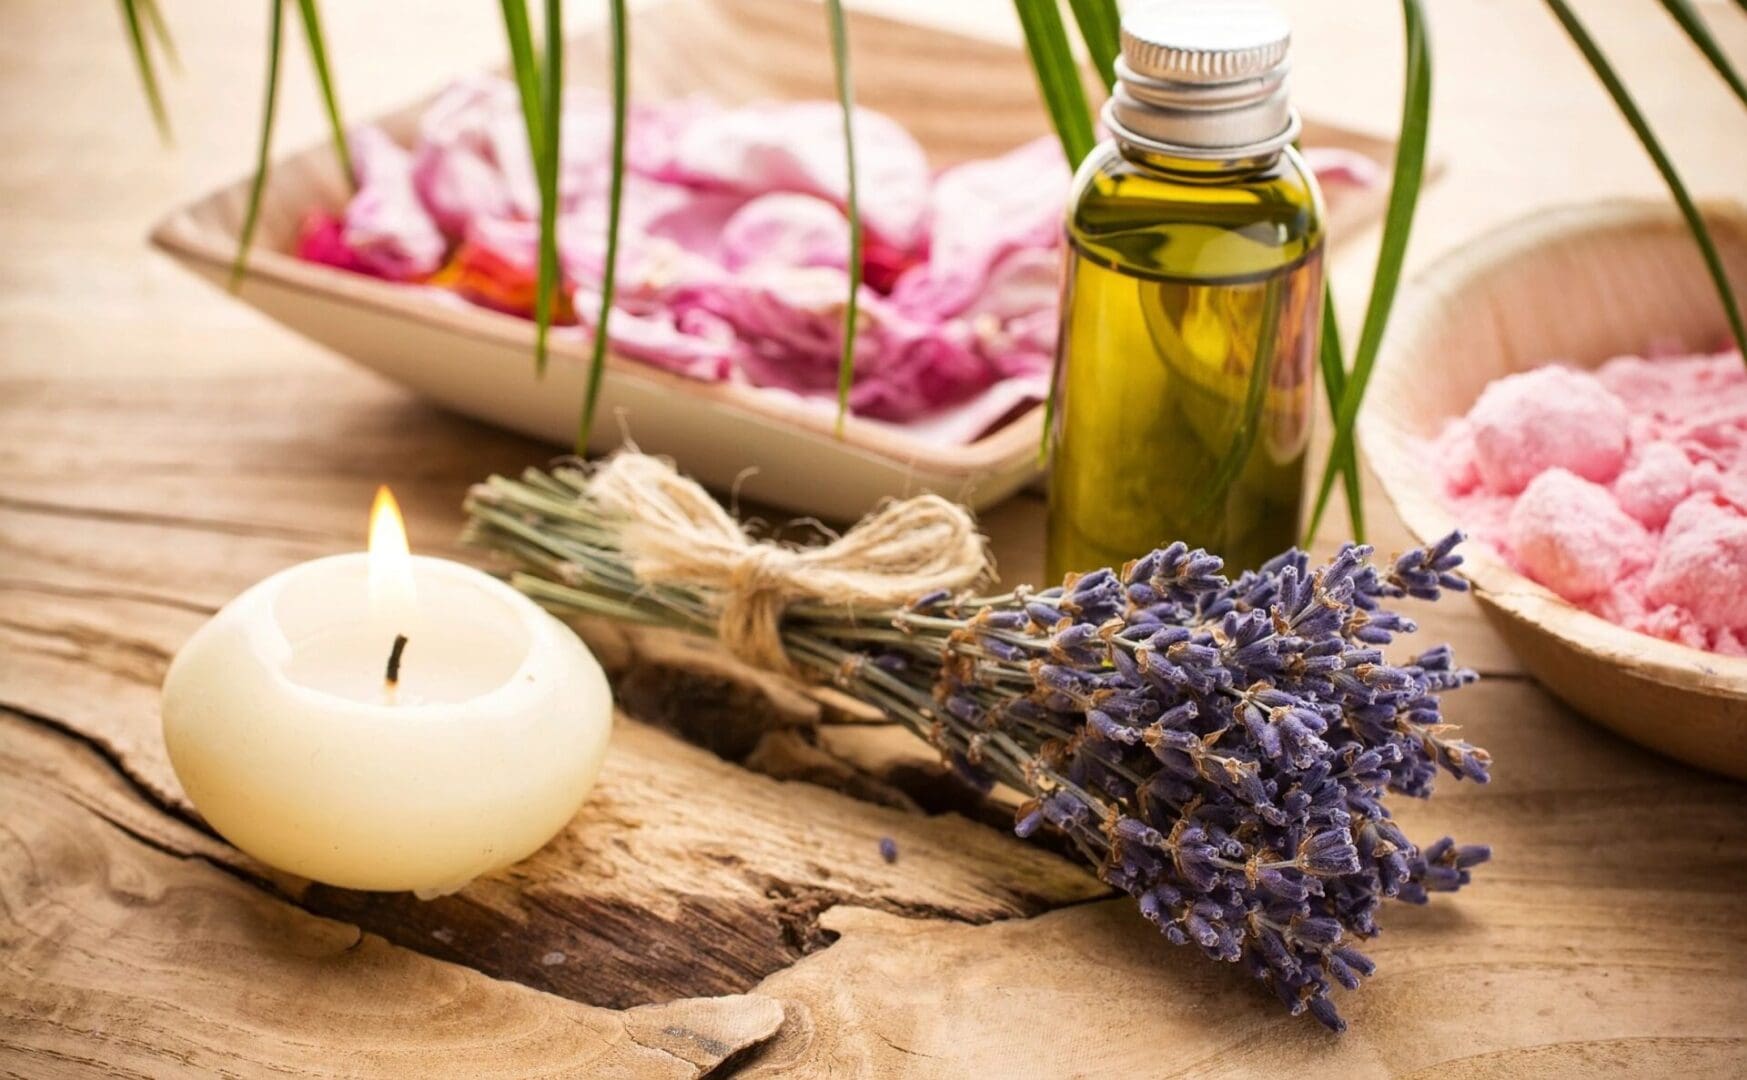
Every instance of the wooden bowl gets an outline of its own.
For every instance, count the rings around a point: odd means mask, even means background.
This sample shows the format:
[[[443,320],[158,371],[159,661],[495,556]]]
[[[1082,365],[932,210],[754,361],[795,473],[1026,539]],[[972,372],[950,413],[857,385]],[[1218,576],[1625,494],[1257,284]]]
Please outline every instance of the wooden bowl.
[[[854,520],[884,497],[932,490],[982,509],[1036,479],[1043,409],[1035,405],[966,445],[925,441],[903,427],[851,416],[838,437],[830,411],[788,395],[743,385],[698,382],[622,357],[609,355],[590,450],[608,451],[627,433],[645,450],[674,457],[686,472],[717,488],[735,487],[748,499],[830,519]],[[325,141],[273,162],[256,241],[238,296],[279,323],[452,409],[565,447],[573,441],[591,344],[583,335],[558,336],[543,380],[533,373],[531,322],[462,303],[452,295],[382,281],[299,260],[291,253],[298,224],[310,210],[341,207],[347,192]],[[892,116],[916,136],[935,167],[1001,154],[1050,130],[1028,61],[1018,47],[852,11],[849,16],[858,102]],[[825,12],[817,0],[655,0],[636,11],[631,62],[632,93],[645,100],[703,94],[722,102],[835,97]],[[153,231],[152,242],[215,284],[227,280],[250,183],[246,176],[171,212]],[[1380,163],[1391,160],[1393,141],[1349,129],[1307,121],[1305,145],[1353,149]],[[1330,204],[1330,231],[1336,237],[1379,212],[1384,190],[1355,188]],[[606,48],[603,34],[594,31],[570,42],[567,69],[578,82],[598,81]],[[406,143],[430,97],[369,120]],[[697,62],[697,42],[709,42],[710,63]]]
[[[1405,289],[1378,359],[1360,430],[1370,463],[1409,530],[1422,541],[1442,536],[1459,524],[1420,465],[1422,440],[1436,435],[1448,420],[1465,414],[1490,380],[1557,360],[1591,368],[1616,356],[1672,343],[1700,351],[1728,341],[1729,325],[1691,236],[1671,205],[1612,201],[1536,214],[1493,232],[1430,268]],[[1705,652],[1631,631],[1589,614],[1510,568],[1484,544],[1469,544],[1465,569],[1483,610],[1532,675],[1573,708],[1623,736],[1694,765],[1747,780],[1747,660]],[[1747,285],[1747,213],[1735,205],[1708,209],[1712,232],[1737,290]]]

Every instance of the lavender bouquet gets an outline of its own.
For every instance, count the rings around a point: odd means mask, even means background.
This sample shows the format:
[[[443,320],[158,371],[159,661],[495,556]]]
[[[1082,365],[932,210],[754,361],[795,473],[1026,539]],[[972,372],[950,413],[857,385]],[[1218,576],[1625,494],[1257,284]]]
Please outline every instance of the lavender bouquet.
[[[798,550],[753,543],[707,495],[652,458],[623,454],[600,473],[568,469],[482,483],[469,496],[470,540],[518,558],[517,587],[559,612],[602,614],[720,634],[737,650],[771,666],[791,665],[876,705],[935,747],[958,773],[985,788],[1000,781],[1024,794],[1014,831],[1059,830],[1105,882],[1128,893],[1168,940],[1249,970],[1296,1015],[1306,1011],[1337,1032],[1345,1027],[1330,996],[1335,983],[1353,990],[1375,967],[1356,944],[1378,932],[1377,913],[1388,898],[1423,904],[1431,892],[1457,890],[1490,850],[1443,840],[1416,846],[1391,819],[1386,794],[1429,796],[1438,770],[1485,783],[1490,758],[1441,721],[1439,695],[1475,680],[1441,645],[1397,665],[1381,649],[1415,625],[1384,602],[1462,589],[1455,534],[1379,568],[1367,546],[1349,545],[1322,567],[1295,550],[1228,581],[1217,558],[1178,542],[1115,569],[1072,575],[1058,588],[980,596],[937,587],[902,604],[868,605],[865,576],[899,545],[927,579],[969,535],[981,560],[973,526],[884,519],[896,504],[826,548]],[[656,487],[617,484],[620,463],[656,470]],[[931,511],[964,513],[937,499]]]

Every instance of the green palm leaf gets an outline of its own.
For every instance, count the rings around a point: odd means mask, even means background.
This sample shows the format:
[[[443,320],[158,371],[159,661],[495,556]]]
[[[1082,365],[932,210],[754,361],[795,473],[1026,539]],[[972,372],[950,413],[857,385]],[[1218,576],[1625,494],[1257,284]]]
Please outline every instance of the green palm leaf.
[[[155,0],[138,0],[138,6],[145,23],[149,28],[173,71],[180,73],[181,65],[179,54],[167,24]]]
[[[543,376],[547,364],[549,331],[555,312],[559,273],[556,233],[559,170],[561,154],[561,124],[563,69],[562,7],[560,0],[546,0],[545,55],[540,84],[541,128],[545,135],[542,152],[534,157],[540,202],[538,281],[535,305],[536,333],[536,372]]]
[[[1432,75],[1428,28],[1421,0],[1403,0],[1402,8],[1406,47],[1406,72],[1401,128],[1395,156],[1392,184],[1369,301],[1350,375],[1345,380],[1335,421],[1335,431],[1307,532],[1314,536],[1331,495],[1335,478],[1350,464],[1356,463],[1354,425],[1395,299],[1423,178],[1428,135]]]
[[[1120,15],[1115,0],[1068,0],[1089,55],[1107,90],[1111,89],[1116,82],[1115,65],[1120,52]]]
[[[173,135],[167,111],[162,96],[150,50],[142,25],[142,7],[151,9],[151,0],[118,0],[139,75],[155,125],[162,141],[167,144],[173,142]],[[162,26],[161,16],[155,16],[155,8],[145,12],[147,19],[156,18],[155,25]]]
[[[271,141],[275,118],[281,51],[284,0],[271,0],[269,42],[265,97],[256,158],[256,168],[251,184],[244,218],[229,283],[233,291],[240,285],[258,221],[267,176]]]
[[[613,104],[612,156],[605,258],[598,315],[595,326],[587,388],[575,449],[584,453],[591,430],[605,365],[609,315],[614,297],[624,170],[626,121],[628,94],[628,23],[625,0],[610,0]],[[556,158],[558,125],[553,112],[549,111],[552,157]],[[556,9],[557,0],[550,0],[551,6]]]
[[[1322,334],[1319,352],[1319,361],[1331,417],[1338,415],[1341,400],[1345,393],[1346,375],[1343,350],[1331,287],[1325,279],[1323,290]],[[1348,507],[1352,540],[1363,543],[1365,535],[1365,521],[1359,473],[1353,443],[1349,441],[1343,454],[1328,465],[1339,470]],[[1303,544],[1308,548],[1313,536],[1307,531]]]
[[[500,0],[510,52],[512,72],[519,92],[532,160],[537,164],[543,152],[542,145],[539,80],[539,71],[533,48],[529,17],[525,0]]]
[[[1044,103],[1071,165],[1076,166],[1089,154],[1094,145],[1091,112],[1056,0],[1014,0],[1014,5],[1025,35],[1028,51]]]
[[[1738,347],[1747,355],[1747,328],[1723,264],[1700,212],[1669,158],[1619,76],[1582,23],[1564,0],[1546,0],[1547,4],[1606,89],[1652,160],[1678,206],[1698,245],[1717,290]]]
[[[847,412],[854,371],[854,351],[858,321],[858,295],[862,277],[862,229],[859,206],[858,181],[853,130],[853,91],[845,19],[840,0],[825,0],[829,23],[837,95],[841,110],[847,176],[846,203],[849,230],[848,291],[843,317],[842,350],[838,375],[836,433],[841,436]]]
[[[1747,86],[1715,39],[1700,13],[1690,0],[1661,0],[1662,5],[1682,28],[1740,100],[1747,106]],[[1747,6],[1747,0],[1742,0],[1743,4]]]
[[[1027,50],[1043,101],[1071,168],[1077,167],[1091,151],[1095,142],[1090,108],[1060,13],[1054,0],[1014,0],[1014,6],[1026,39]],[[1051,385],[1045,400],[1042,432],[1038,454],[1040,463],[1047,459],[1056,403],[1056,386],[1060,370],[1051,378]]]
[[[336,156],[348,184],[355,184],[355,176],[331,70],[316,0],[299,0],[299,6],[308,47],[327,115]]]

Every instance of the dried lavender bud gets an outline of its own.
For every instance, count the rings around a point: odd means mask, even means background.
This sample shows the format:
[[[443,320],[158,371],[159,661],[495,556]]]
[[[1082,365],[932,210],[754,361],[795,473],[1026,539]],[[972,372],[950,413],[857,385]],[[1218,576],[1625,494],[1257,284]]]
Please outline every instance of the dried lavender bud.
[[[1294,550],[1230,581],[1220,575],[1220,560],[1179,543],[1144,555],[1121,568],[1071,576],[1060,587],[982,599],[934,593],[894,611],[838,611],[822,605],[784,619],[783,637],[792,659],[885,711],[936,747],[954,772],[983,790],[1000,781],[1026,794],[1013,826],[1020,837],[1056,829],[1109,884],[1128,893],[1168,941],[1237,964],[1268,985],[1287,1009],[1341,1029],[1332,988],[1354,989],[1375,967],[1355,946],[1378,931],[1377,914],[1389,898],[1418,903],[1466,884],[1490,849],[1446,840],[1418,848],[1390,818],[1389,796],[1427,797],[1440,769],[1459,779],[1487,782],[1490,758],[1456,737],[1442,718],[1440,696],[1474,681],[1442,645],[1395,665],[1382,649],[1415,625],[1385,603],[1462,589],[1454,535],[1378,567],[1369,548],[1350,544],[1320,568]],[[618,526],[561,478],[537,476],[526,486],[494,481],[492,502],[475,505],[474,539],[521,556],[529,572],[522,584],[550,606],[600,611],[609,604],[642,619],[707,630],[721,598],[698,587],[636,580],[613,530]],[[554,514],[552,499],[574,489],[575,503]],[[541,589],[540,575],[559,579],[562,589]]]

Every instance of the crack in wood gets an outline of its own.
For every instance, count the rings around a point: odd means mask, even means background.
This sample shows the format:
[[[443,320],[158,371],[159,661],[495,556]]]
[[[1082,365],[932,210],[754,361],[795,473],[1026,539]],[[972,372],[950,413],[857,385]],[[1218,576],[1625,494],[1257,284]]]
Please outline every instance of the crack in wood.
[[[209,837],[222,842],[222,838],[197,814],[184,806],[165,799],[156,792],[139,776],[127,767],[124,757],[113,746],[60,719],[10,703],[0,702],[0,714],[9,715],[24,722],[42,727],[83,746],[92,752],[125,783],[127,787],[149,807]]]

